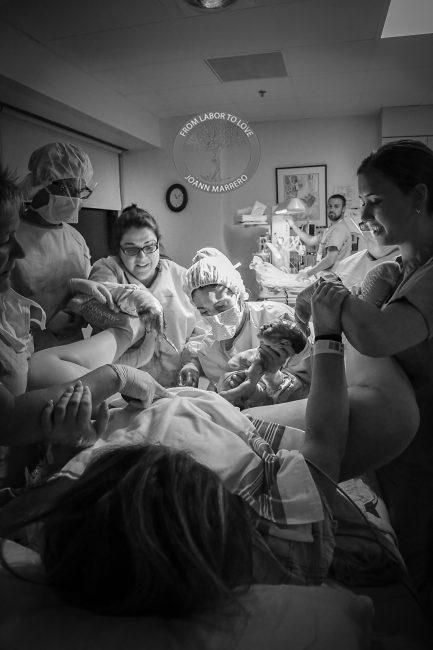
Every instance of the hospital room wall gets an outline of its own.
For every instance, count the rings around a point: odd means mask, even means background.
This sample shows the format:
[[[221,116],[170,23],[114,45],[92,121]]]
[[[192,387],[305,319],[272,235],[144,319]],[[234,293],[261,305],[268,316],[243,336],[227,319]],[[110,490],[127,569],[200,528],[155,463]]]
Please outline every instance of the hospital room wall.
[[[177,171],[173,159],[173,145],[177,132],[183,126],[185,119],[161,120],[161,132],[162,148],[145,151],[129,151],[121,155],[122,201],[123,207],[133,202],[146,209],[156,218],[159,224],[166,253],[182,266],[189,266],[194,253],[203,246],[214,246],[226,252],[223,236],[223,204],[220,196],[193,190]],[[173,183],[180,183],[187,187],[188,201],[186,208],[180,212],[173,212],[166,206],[165,195],[168,188]]]
[[[266,231],[261,227],[242,227],[233,225],[233,216],[238,208],[249,206],[258,200],[268,205],[276,203],[275,168],[327,164],[328,194],[332,193],[337,186],[350,186],[356,195],[356,169],[363,158],[380,144],[380,118],[372,115],[332,118],[317,120],[293,120],[255,123],[251,124],[259,139],[261,149],[260,164],[254,176],[248,183],[234,191],[220,195],[206,193],[193,189],[182,179],[174,166],[172,148],[177,130],[184,124],[185,120],[165,120],[161,122],[162,148],[158,150],[128,152],[122,155],[122,205],[134,202],[146,208],[157,217],[160,224],[166,249],[170,256],[182,265],[189,266],[192,256],[198,248],[211,245],[220,249],[228,255],[232,261],[242,263],[241,271],[253,299],[257,290],[254,273],[247,268],[257,247],[257,238]],[[181,182],[188,188],[189,202],[185,209],[179,213],[170,212],[165,203],[165,192],[171,183]]]

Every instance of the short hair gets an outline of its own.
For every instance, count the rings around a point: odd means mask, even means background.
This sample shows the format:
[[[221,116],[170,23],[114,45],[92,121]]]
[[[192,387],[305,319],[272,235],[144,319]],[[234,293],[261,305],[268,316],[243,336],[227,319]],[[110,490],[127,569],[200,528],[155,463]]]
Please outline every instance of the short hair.
[[[346,197],[343,195],[339,193],[337,193],[330,196],[329,195],[328,201],[331,199],[336,198],[341,200],[342,202],[342,207],[345,208],[346,204]]]
[[[154,233],[159,243],[161,236],[159,227],[154,217],[145,210],[140,208],[135,203],[125,207],[115,222],[114,231],[114,242],[115,252],[118,253],[120,248],[120,242],[123,234],[132,228],[150,228]]]
[[[45,518],[42,558],[49,583],[59,590],[67,601],[101,614],[116,615],[145,615],[167,617],[192,616],[237,602],[232,589],[243,585],[246,589],[252,581],[252,557],[253,521],[250,508],[239,496],[231,494],[224,486],[216,474],[196,461],[186,452],[151,444],[118,447],[101,453],[86,469],[81,478],[59,498],[53,510]]]
[[[433,212],[433,151],[426,145],[420,141],[403,139],[383,145],[364,159],[358,169],[357,174],[365,174],[373,170],[379,172],[398,187],[403,194],[408,194],[417,184],[421,183],[425,184],[428,190],[428,199],[427,208]]]
[[[17,179],[14,173],[0,162],[0,213],[2,213],[8,205],[12,205],[18,209],[22,200],[22,195],[17,183]]]

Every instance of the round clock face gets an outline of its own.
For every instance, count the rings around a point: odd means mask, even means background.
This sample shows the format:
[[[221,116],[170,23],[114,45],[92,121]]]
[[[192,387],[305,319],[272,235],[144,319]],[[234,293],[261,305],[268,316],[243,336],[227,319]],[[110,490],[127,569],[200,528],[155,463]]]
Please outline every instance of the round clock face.
[[[185,187],[179,184],[174,184],[167,189],[166,196],[166,202],[169,208],[173,211],[178,212],[185,208],[188,200],[188,196]]]

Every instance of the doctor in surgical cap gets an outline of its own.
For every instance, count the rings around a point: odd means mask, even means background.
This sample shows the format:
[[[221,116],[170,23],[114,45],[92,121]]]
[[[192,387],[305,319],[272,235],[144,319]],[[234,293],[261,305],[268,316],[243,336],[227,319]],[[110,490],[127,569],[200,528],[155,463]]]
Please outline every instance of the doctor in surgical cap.
[[[46,313],[47,329],[43,332],[35,331],[35,350],[75,341],[82,338],[81,328],[83,323],[80,317],[67,313],[64,309],[70,297],[68,282],[71,278],[87,278],[90,271],[90,254],[84,238],[71,224],[77,223],[79,211],[83,203],[92,193],[91,185],[93,170],[88,154],[74,144],[57,142],[42,146],[31,154],[28,165],[29,173],[21,183],[21,189],[26,203],[17,238],[25,253],[25,257],[17,262],[12,277],[12,282],[16,291],[40,304]]]
[[[185,290],[200,313],[203,321],[210,332],[203,341],[198,353],[198,358],[202,369],[207,378],[216,386],[225,374],[232,369],[228,362],[234,357],[259,346],[260,342],[258,335],[260,327],[282,317],[295,319],[293,309],[284,304],[272,301],[250,302],[240,273],[225,255],[213,248],[205,248],[198,251],[193,260],[192,266],[188,269],[185,280]],[[291,363],[289,368],[280,375],[286,386],[288,375],[297,374]],[[296,390],[302,391],[307,388],[303,379],[299,378]]]

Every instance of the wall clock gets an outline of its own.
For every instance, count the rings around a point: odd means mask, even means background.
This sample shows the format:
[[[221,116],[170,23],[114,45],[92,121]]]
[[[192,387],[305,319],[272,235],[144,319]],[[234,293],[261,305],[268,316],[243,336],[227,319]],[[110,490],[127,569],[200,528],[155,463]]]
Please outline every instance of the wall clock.
[[[175,212],[179,212],[184,209],[187,204],[188,200],[188,196],[186,188],[180,184],[172,184],[168,189],[166,193],[166,202],[169,209]]]

